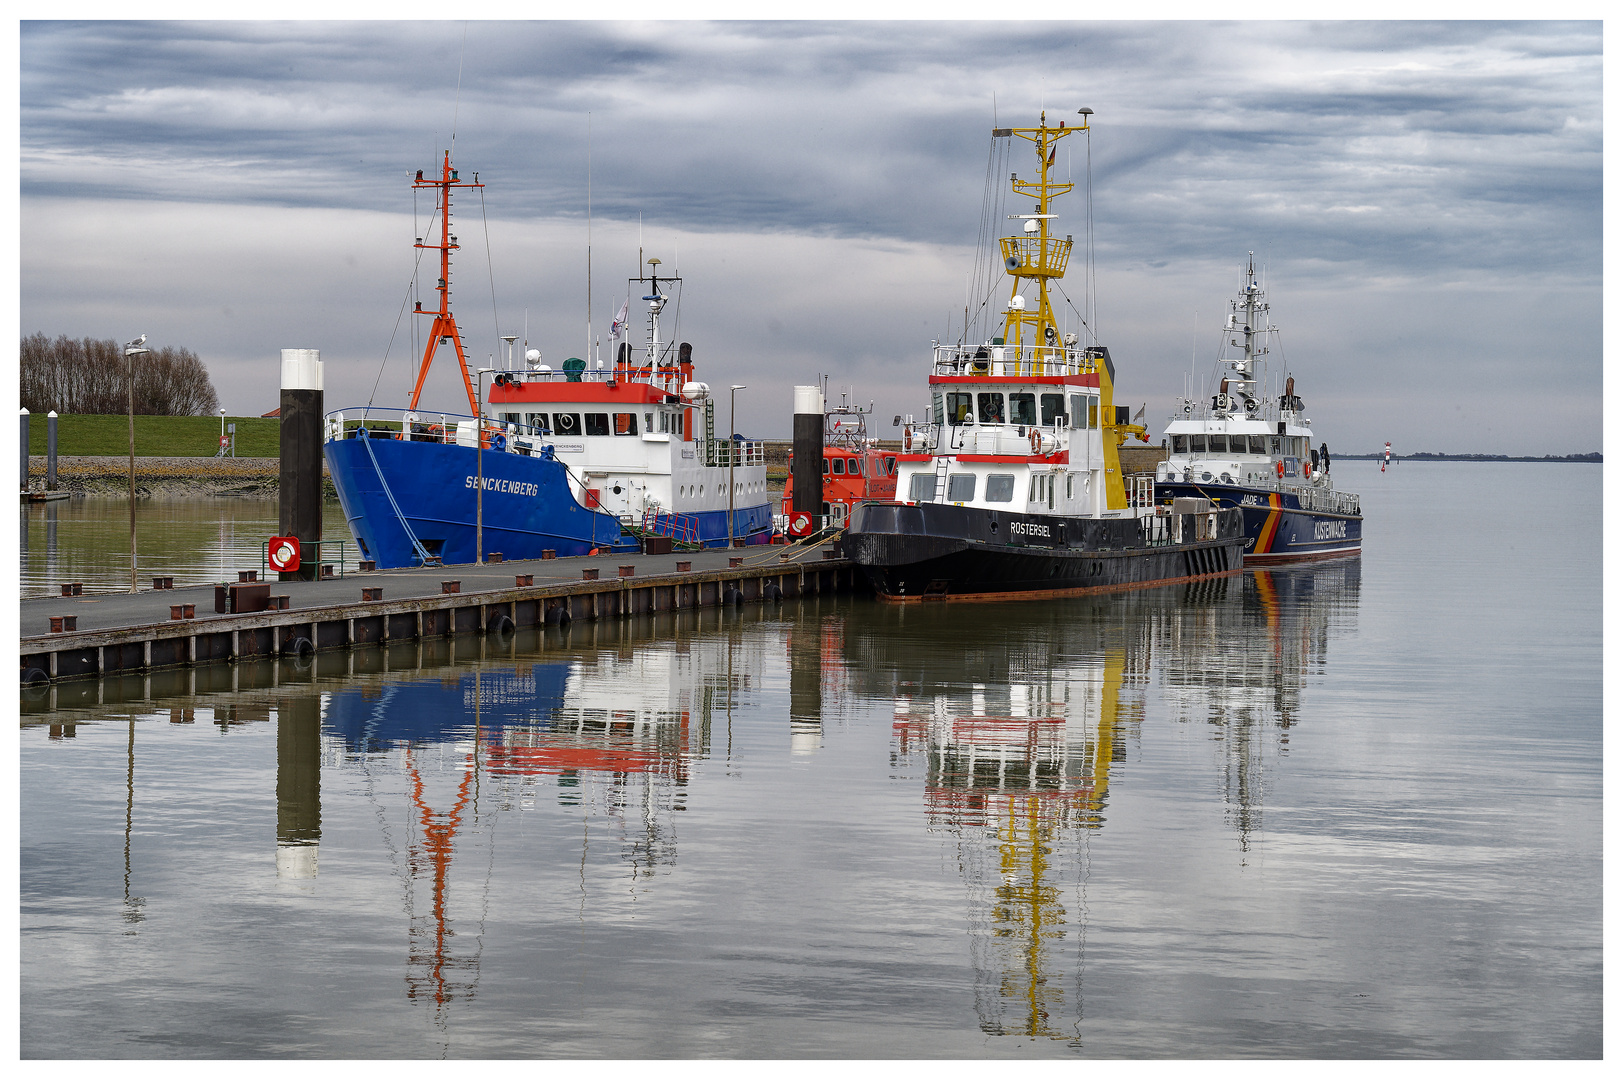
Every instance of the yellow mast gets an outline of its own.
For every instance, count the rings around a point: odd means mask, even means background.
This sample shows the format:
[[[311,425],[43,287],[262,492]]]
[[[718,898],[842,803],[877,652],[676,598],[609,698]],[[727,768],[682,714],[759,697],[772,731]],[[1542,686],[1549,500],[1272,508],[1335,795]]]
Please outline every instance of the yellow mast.
[[[1091,110],[1084,109],[1080,126],[1068,127],[1063,119],[1055,129],[1046,126],[1046,112],[1040,114],[1039,127],[995,129],[994,137],[1018,137],[1030,142],[1036,155],[1038,180],[1026,181],[1011,173],[1010,182],[1013,193],[1036,200],[1032,214],[1015,215],[1026,222],[1021,234],[999,239],[1006,272],[1013,278],[1002,343],[1023,350],[1030,347],[1033,374],[1059,375],[1097,373],[1099,380],[1107,509],[1121,509],[1127,507],[1118,450],[1130,434],[1147,443],[1146,429],[1141,425],[1116,423],[1112,366],[1101,349],[1076,349],[1075,338],[1063,342],[1054,318],[1048,294],[1048,282],[1065,276],[1073,241],[1069,234],[1063,239],[1050,236],[1050,224],[1055,218],[1050,206],[1054,199],[1073,190],[1075,184],[1051,179],[1059,140],[1075,132],[1090,132]],[[1035,283],[1036,310],[1027,308],[1022,291],[1026,280]]]

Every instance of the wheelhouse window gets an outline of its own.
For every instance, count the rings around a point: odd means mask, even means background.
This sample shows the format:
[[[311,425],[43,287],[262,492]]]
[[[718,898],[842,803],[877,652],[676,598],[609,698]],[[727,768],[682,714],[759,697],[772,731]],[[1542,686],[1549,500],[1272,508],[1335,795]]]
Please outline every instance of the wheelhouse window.
[[[935,499],[936,477],[931,473],[916,473],[911,476],[909,490],[909,501],[916,502],[929,502]]]
[[[515,412],[504,412],[499,414],[502,422],[516,426],[522,424],[520,414]]]
[[[1228,451],[1228,440],[1226,435],[1221,433],[1212,433],[1208,435],[1208,452],[1214,454],[1226,454]]]
[[[1099,429],[1099,400],[1096,396],[1089,395],[1087,398],[1087,427],[1090,429]]]
[[[1065,398],[1062,394],[1045,394],[1040,395],[1041,415],[1041,424],[1046,427],[1051,425],[1063,418]]]
[[[1171,438],[1171,453],[1175,455],[1183,455],[1189,453],[1189,440],[1187,436],[1183,435],[1173,435]]]
[[[1076,394],[1070,396],[1071,409],[1069,426],[1073,429],[1082,429],[1086,427],[1086,403],[1087,399],[1085,395]]]
[[[1032,393],[1010,393],[1008,397],[1010,422],[1019,425],[1031,426],[1037,424],[1036,396]]]
[[[1015,478],[1012,474],[993,474],[987,477],[986,498],[988,502],[1008,503],[1012,501],[1014,492]]]
[[[1269,456],[1278,457],[1282,455],[1282,440],[1280,436],[1266,436]]]
[[[889,476],[894,476],[896,472],[896,459],[893,457],[884,457],[884,475]]]
[[[613,426],[614,434],[622,436],[634,436],[638,434],[637,416],[633,413],[614,413],[613,418]]]
[[[976,474],[959,474],[949,475],[947,499],[952,502],[965,502],[974,500],[976,487]]]
[[[580,414],[572,413],[555,413],[553,416],[556,432],[561,435],[580,435],[582,430]]]
[[[833,475],[841,476],[845,475],[845,459],[841,457],[836,457],[832,459],[832,471]]]
[[[945,411],[943,395],[938,393],[933,395],[932,402],[932,418],[935,425],[940,426],[944,424]]]
[[[548,421],[546,413],[528,413],[526,416],[526,424],[533,429],[540,431],[548,430]]]
[[[828,458],[825,456],[822,460],[822,471],[825,476],[831,473],[831,466]]]
[[[585,414],[585,435],[607,436],[610,432],[609,415],[604,413]]]
[[[977,413],[979,422],[985,424],[1000,424],[1004,422],[1004,395],[999,392],[979,392],[977,396]]]
[[[1195,434],[1190,436],[1190,452],[1194,454],[1203,454],[1207,452],[1207,436],[1204,434]]]
[[[1265,444],[1265,436],[1259,435],[1248,435],[1249,449],[1249,453],[1256,455],[1261,455],[1266,453]]]
[[[960,426],[972,421],[973,396],[969,393],[948,393],[946,397],[948,418],[947,423],[954,426]]]

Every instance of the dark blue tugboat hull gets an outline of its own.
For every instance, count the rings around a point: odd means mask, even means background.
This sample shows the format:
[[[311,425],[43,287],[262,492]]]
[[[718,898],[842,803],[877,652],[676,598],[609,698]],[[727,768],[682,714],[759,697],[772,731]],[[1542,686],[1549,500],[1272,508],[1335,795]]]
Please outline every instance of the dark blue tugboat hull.
[[[984,599],[1072,595],[1145,587],[1239,571],[1242,565],[1243,545],[1241,518],[1237,511],[1219,512],[1215,538],[1187,543],[1150,543],[1145,540],[1139,518],[1076,518],[1021,514],[948,504],[868,503],[857,509],[842,543],[845,553],[863,569],[877,594],[885,600]],[[1195,532],[1192,514],[1185,535]]]

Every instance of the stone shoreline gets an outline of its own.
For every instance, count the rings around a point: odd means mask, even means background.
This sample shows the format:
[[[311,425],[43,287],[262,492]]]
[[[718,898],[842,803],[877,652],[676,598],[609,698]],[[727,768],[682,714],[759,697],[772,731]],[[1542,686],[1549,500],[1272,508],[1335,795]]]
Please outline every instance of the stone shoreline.
[[[280,458],[136,457],[135,462],[136,497],[243,497],[275,499],[279,494]],[[58,490],[82,496],[127,497],[129,482],[129,457],[104,456],[58,456]],[[31,488],[43,491],[47,459],[41,455],[29,457]],[[336,498],[324,465],[324,494]]]

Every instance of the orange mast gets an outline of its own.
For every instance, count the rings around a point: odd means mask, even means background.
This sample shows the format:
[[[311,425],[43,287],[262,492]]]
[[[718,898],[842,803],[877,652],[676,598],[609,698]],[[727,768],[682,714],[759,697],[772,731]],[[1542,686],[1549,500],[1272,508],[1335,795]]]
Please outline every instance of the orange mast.
[[[410,400],[409,411],[415,411],[434,356],[440,344],[448,343],[454,346],[467,394],[471,416],[478,418],[479,408],[456,321],[450,310],[449,300],[450,282],[450,251],[460,246],[449,232],[451,188],[482,188],[475,173],[475,183],[460,182],[447,149],[443,161],[441,178],[434,180],[425,180],[421,169],[417,173],[413,188],[435,188],[441,226],[441,236],[439,244],[424,244],[420,237],[415,246],[420,249],[439,249],[441,269],[437,287],[440,297],[438,312],[423,311],[421,300],[416,303],[415,313],[425,315],[434,315],[434,321]]]

